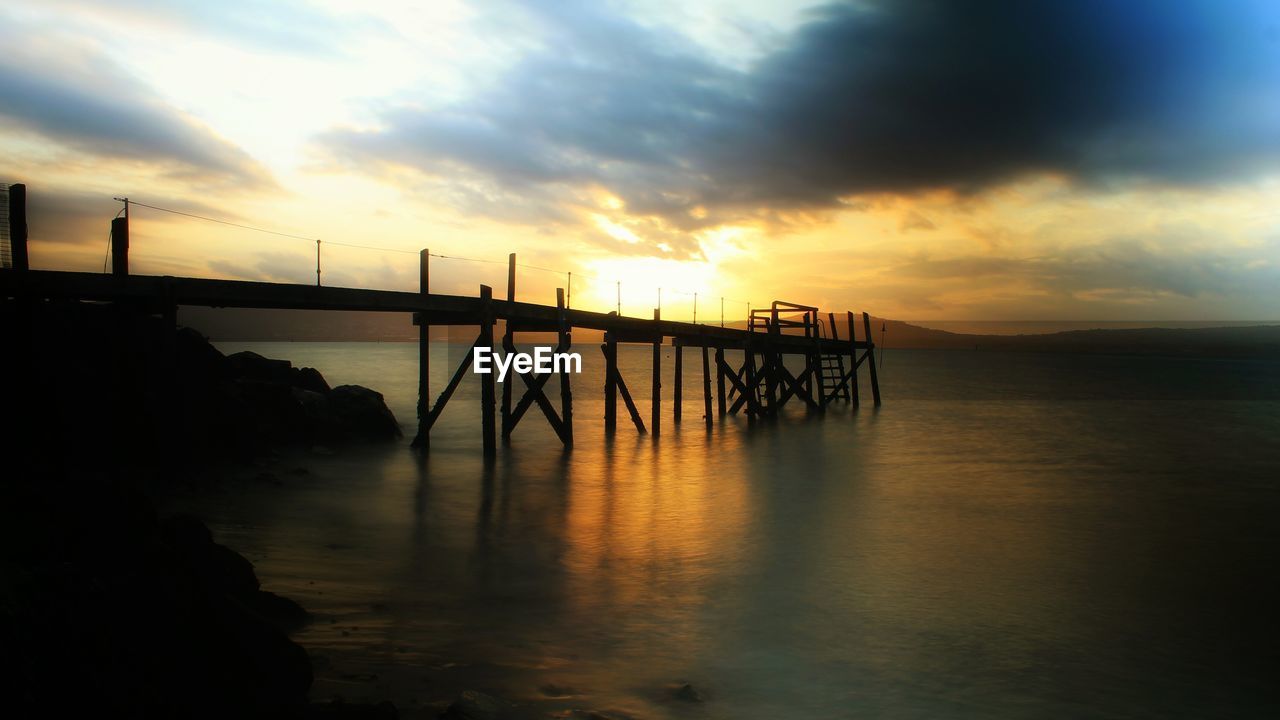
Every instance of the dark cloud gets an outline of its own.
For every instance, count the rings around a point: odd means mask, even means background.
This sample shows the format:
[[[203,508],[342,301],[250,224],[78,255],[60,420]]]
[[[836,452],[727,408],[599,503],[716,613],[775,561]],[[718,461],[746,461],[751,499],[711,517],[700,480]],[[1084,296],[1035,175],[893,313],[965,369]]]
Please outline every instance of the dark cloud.
[[[242,150],[161,102],[151,91],[115,67],[109,58],[90,52],[67,49],[57,53],[27,50],[16,32],[0,32],[0,42],[13,50],[0,55],[0,122],[8,122],[87,155],[114,158],[155,166],[168,177],[200,185],[268,187],[274,184],[266,170]]]
[[[740,73],[702,56],[677,34],[645,27],[591,5],[568,3],[533,4],[524,10],[545,35],[510,72],[469,100],[444,108],[401,108],[384,113],[378,131],[330,133],[321,140],[332,154],[358,165],[383,163],[418,168],[443,182],[483,183],[495,204],[532,197],[555,222],[563,221],[561,205],[574,202],[564,188],[598,184],[624,199],[627,215],[655,217],[671,230],[684,232],[771,210],[836,208],[851,196],[945,188],[971,193],[1033,173],[1055,173],[1090,185],[1139,181],[1212,186],[1275,170],[1280,152],[1280,45],[1275,40],[1280,11],[1266,3],[1064,0],[1060,2],[900,0],[837,4],[820,8],[783,46]]]

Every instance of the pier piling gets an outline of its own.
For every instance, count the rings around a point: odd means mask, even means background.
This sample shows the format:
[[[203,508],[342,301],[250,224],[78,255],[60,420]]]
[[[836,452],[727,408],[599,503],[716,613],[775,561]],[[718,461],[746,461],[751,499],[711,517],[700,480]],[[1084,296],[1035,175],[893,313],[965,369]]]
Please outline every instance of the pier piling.
[[[661,368],[662,338],[659,336],[652,345],[651,391],[651,430],[654,437],[658,437],[660,433],[661,421]],[[655,308],[653,312],[653,318],[656,322],[661,320],[661,308]]]

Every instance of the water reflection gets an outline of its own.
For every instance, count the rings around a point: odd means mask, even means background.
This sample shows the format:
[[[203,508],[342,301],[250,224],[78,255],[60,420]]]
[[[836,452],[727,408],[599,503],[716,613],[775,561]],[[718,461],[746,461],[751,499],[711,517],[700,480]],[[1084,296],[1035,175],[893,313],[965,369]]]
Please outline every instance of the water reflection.
[[[575,385],[576,447],[567,453],[539,417],[528,417],[494,464],[480,461],[476,389],[465,384],[443,417],[426,460],[399,447],[352,449],[333,457],[303,455],[280,462],[310,469],[281,488],[252,485],[196,501],[228,543],[251,554],[269,588],[297,597],[320,618],[298,638],[326,661],[316,694],[393,699],[411,715],[473,686],[549,710],[591,706],[647,717],[686,717],[692,708],[666,695],[667,684],[690,681],[706,696],[706,717],[1156,717],[1249,716],[1277,706],[1262,632],[1276,597],[1263,586],[1280,543],[1275,524],[1280,453],[1270,439],[1280,427],[1280,389],[1268,369],[1158,361],[897,353],[881,411],[835,409],[822,418],[799,411],[767,423],[732,417],[708,430],[701,424],[700,363],[686,363],[685,423],[674,427],[666,416],[660,440],[639,436],[624,422],[611,440],[602,436],[599,368],[589,363]],[[413,418],[413,347],[382,346],[376,377],[344,376],[345,356],[368,348],[290,346],[262,351],[320,367],[335,383],[359,382],[383,388],[400,418]],[[647,348],[623,351],[623,368],[635,391],[650,360]],[[539,688],[573,689],[568,698],[551,698]]]

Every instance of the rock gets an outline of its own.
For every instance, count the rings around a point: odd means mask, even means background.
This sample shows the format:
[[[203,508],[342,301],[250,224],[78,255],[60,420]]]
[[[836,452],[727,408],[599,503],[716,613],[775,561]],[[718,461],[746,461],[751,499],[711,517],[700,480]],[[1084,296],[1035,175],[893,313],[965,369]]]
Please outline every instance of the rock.
[[[286,632],[291,632],[300,628],[308,623],[311,619],[310,614],[296,602],[291,599],[268,591],[259,590],[244,598],[246,605],[277,627]]]
[[[560,698],[569,697],[577,694],[575,690],[571,688],[557,685],[553,683],[548,683],[540,686],[539,691],[545,696],[555,698]]]
[[[331,388],[319,371],[314,368],[308,367],[304,367],[295,370],[292,378],[294,387],[305,390],[321,394],[325,394],[329,392]]]
[[[348,434],[356,437],[373,440],[390,440],[401,436],[401,430],[394,416],[386,405],[383,397],[380,393],[361,386],[353,385],[342,385],[331,390],[327,396],[330,408]]]
[[[300,717],[305,708],[313,673],[305,651],[241,599],[258,596],[257,580],[248,561],[214,541],[206,525],[189,515],[154,521],[154,508],[126,488],[96,479],[52,482],[46,477],[8,477],[0,494],[0,528],[16,537],[6,537],[6,546],[21,550],[7,558],[3,653],[10,659],[22,659],[7,672],[18,692],[7,695],[11,716],[38,717],[54,704],[73,715],[184,717]],[[28,535],[39,544],[18,545]]]
[[[242,351],[226,357],[228,368],[236,378],[287,386],[292,386],[295,374],[290,361],[284,360],[269,359],[251,351]]]
[[[704,698],[700,692],[687,682],[672,689],[672,698],[685,702],[698,703],[704,702]]]
[[[340,698],[336,698],[328,703],[313,703],[308,710],[306,719],[327,720],[331,718],[335,720],[396,720],[399,716],[398,710],[394,704],[386,701],[377,704],[355,703],[347,703]]]
[[[232,550],[213,541],[211,532],[199,519],[189,515],[177,515],[161,521],[161,537],[181,558],[203,584],[210,589],[242,597],[259,591],[260,584],[251,562]]]
[[[444,714],[440,716],[442,720],[500,720],[508,715],[511,709],[510,705],[501,699],[473,690],[465,690],[450,705]]]

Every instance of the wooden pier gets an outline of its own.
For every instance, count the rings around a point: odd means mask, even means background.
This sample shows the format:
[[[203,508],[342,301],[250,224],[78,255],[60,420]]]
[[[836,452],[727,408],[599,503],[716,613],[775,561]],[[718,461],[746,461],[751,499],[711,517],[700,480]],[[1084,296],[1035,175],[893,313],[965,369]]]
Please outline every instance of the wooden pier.
[[[681,423],[684,348],[701,351],[704,422],[711,427],[714,417],[743,412],[752,417],[773,417],[792,399],[819,413],[835,402],[859,403],[858,373],[865,365],[875,406],[881,402],[868,314],[821,315],[816,307],[780,302],[752,311],[747,329],[663,320],[656,309],[651,319],[567,308],[564,289],[557,289],[554,306],[516,300],[516,255],[509,256],[506,298],[494,299],[492,288],[482,285],[476,297],[431,293],[428,250],[420,251],[420,291],[412,292],[128,274],[128,217],[113,222],[113,272],[109,274],[31,270],[26,268],[25,228],[10,235],[24,262],[0,271],[0,299],[108,301],[139,307],[175,323],[177,306],[388,312],[411,313],[419,330],[419,426],[413,445],[426,451],[430,445],[430,432],[471,367],[474,347],[495,347],[495,326],[500,319],[505,327],[499,346],[507,352],[515,351],[517,333],[555,333],[559,352],[571,349],[573,329],[603,331],[601,350],[605,367],[605,432],[616,433],[619,397],[637,432],[659,435],[662,424],[661,347],[669,341],[675,350],[671,416],[674,423]],[[487,458],[496,455],[500,437],[505,442],[535,405],[567,448],[574,443],[572,373],[560,373],[559,396],[554,403],[545,390],[552,373],[511,371],[503,385],[499,407],[495,373],[477,374],[481,387],[483,449]],[[430,403],[428,328],[432,325],[479,327],[476,339],[435,401]],[[635,403],[632,391],[618,366],[618,344],[652,344],[651,413],[647,427]],[[803,369],[794,374],[783,361],[789,356],[803,358]],[[725,350],[742,350],[742,364],[735,368],[726,358]],[[863,326],[863,340],[856,340],[857,323]]]

